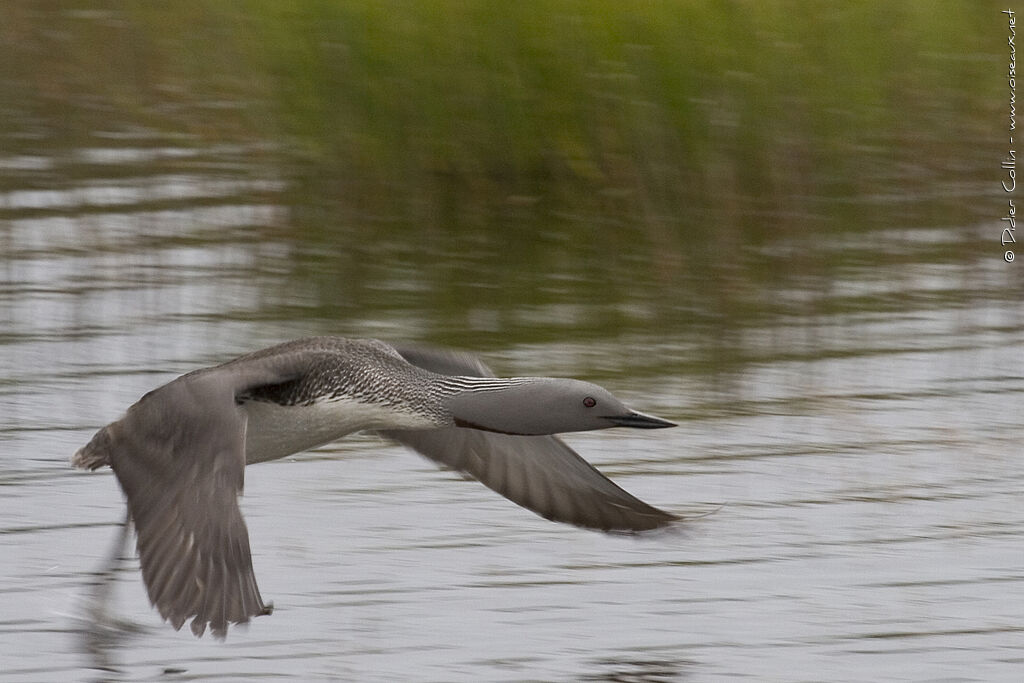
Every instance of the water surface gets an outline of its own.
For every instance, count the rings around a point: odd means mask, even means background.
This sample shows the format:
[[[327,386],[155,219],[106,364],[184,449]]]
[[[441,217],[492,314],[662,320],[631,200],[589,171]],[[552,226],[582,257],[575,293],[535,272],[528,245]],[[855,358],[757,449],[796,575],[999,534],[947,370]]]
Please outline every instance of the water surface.
[[[5,151],[0,154],[0,566],[0,677],[9,680],[420,680],[424,681],[1015,680],[1024,664],[1024,493],[1021,269],[1002,260],[995,235],[1005,200],[997,180],[1000,149],[985,131],[998,130],[1002,21],[958,25],[982,47],[965,54],[947,30],[901,13],[894,41],[909,56],[900,68],[867,51],[848,79],[877,84],[879,70],[907,85],[917,107],[902,119],[904,91],[878,96],[842,83],[842,96],[822,92],[819,69],[846,63],[843,51],[820,56],[800,20],[745,35],[766,51],[763,65],[732,62],[748,46],[694,35],[692,74],[659,67],[668,39],[643,32],[665,17],[638,20],[636,35],[605,36],[598,15],[558,15],[553,26],[577,28],[592,44],[579,52],[482,53],[463,71],[428,63],[391,82],[375,71],[423,58],[354,39],[392,25],[367,13],[365,33],[351,33],[352,18],[298,13],[262,56],[241,46],[276,17],[208,14],[219,48],[183,45],[161,27],[196,20],[173,14],[6,10]],[[397,446],[361,434],[303,455],[248,468],[243,502],[261,590],[276,610],[220,642],[173,631],[150,609],[133,560],[115,584],[115,612],[139,628],[106,654],[117,671],[101,672],[80,638],[88,581],[115,536],[124,506],[112,474],[70,471],[70,455],[143,393],[183,372],[283,340],[311,334],[336,334],[453,345],[478,351],[499,374],[567,376],[600,382],[639,409],[681,423],[673,430],[571,434],[566,440],[617,482],[650,503],[692,518],[683,535],[639,540],[609,537],[547,522]],[[464,108],[446,143],[437,118],[457,103],[446,89],[417,109],[370,88],[349,109],[320,106],[351,94],[351,63],[407,94],[447,73],[488,96],[499,116]],[[589,69],[572,82],[591,109],[580,128],[559,119],[563,94],[530,64],[577,73],[577,61]],[[536,148],[487,142],[520,132],[517,120],[551,133]],[[293,99],[271,87],[285,73],[311,92],[300,122]],[[855,14],[844,45],[855,53],[871,40],[869,14]],[[466,46],[491,45],[486,18],[464,15]],[[749,73],[787,57],[797,78],[774,72],[754,94]],[[504,98],[551,103],[539,124]],[[551,47],[552,35],[522,23],[522,45]],[[401,157],[383,142],[400,133],[416,155]],[[424,15],[402,30],[421,38],[434,20]],[[622,47],[619,61],[600,58],[609,45]]]

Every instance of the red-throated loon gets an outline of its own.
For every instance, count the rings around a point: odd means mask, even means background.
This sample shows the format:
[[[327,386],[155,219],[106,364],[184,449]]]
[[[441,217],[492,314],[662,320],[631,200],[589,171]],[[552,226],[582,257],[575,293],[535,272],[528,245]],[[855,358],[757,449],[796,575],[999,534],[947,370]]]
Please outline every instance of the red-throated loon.
[[[238,504],[245,465],[283,457],[361,430],[375,430],[435,461],[465,472],[500,494],[547,519],[610,532],[640,532],[668,526],[679,519],[632,496],[596,470],[553,434],[615,427],[658,428],[675,426],[670,422],[631,410],[600,386],[576,380],[544,378],[497,378],[476,358],[466,353],[418,347],[396,347],[374,340],[315,337],[280,344],[210,368],[190,372],[144,395],[121,419],[101,429],[72,459],[76,467],[94,469],[110,464],[127,498],[129,517],[134,522],[143,577],[152,603],[177,630],[190,618],[192,631],[199,636],[208,628],[222,638],[228,626],[271,611],[260,596],[253,570],[247,529]]]

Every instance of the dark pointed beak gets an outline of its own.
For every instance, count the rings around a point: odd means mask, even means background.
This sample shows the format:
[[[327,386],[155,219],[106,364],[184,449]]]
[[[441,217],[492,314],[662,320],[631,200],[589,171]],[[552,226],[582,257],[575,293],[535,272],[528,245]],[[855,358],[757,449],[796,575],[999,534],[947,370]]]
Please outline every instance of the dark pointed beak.
[[[630,411],[628,414],[620,416],[607,416],[606,418],[616,426],[647,429],[665,428],[677,426],[675,423],[635,411]]]

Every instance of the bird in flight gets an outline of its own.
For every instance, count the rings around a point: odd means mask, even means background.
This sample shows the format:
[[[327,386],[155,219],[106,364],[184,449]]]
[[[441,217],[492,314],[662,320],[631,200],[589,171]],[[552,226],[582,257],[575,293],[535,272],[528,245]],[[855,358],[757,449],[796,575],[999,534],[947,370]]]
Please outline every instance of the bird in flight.
[[[613,533],[637,533],[667,527],[680,519],[640,500],[613,483],[554,434],[616,427],[665,428],[675,424],[629,409],[604,388],[579,380],[529,377],[497,378],[477,357],[464,352],[337,337],[311,337],[263,349],[216,366],[192,371],[144,395],[121,419],[100,429],[73,457],[73,466],[93,470],[110,465],[127,499],[128,517],[134,524],[142,573],[151,603],[178,630],[187,620],[197,637],[207,630],[223,639],[229,626],[272,611],[261,598],[253,569],[248,532],[237,501],[242,492],[245,465],[288,456],[362,430],[371,430],[409,447],[437,463],[461,471],[514,502],[550,520]]]

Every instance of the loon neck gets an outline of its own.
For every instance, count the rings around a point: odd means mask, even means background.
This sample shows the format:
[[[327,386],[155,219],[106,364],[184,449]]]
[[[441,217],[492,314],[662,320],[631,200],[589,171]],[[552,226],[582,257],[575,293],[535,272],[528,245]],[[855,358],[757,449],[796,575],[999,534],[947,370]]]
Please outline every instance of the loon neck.
[[[542,380],[532,377],[515,377],[507,378],[468,376],[457,376],[437,375],[434,385],[445,398],[465,393],[476,393],[502,391],[527,384],[535,383]]]

